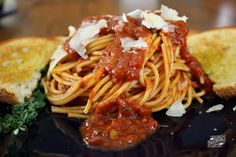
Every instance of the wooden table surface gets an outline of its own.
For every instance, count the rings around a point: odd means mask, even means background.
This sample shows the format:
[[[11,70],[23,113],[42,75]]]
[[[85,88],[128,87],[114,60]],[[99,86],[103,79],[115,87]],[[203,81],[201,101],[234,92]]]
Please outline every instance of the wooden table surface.
[[[197,30],[205,30],[219,27],[230,26],[236,26],[236,0],[16,0],[18,12],[10,16],[0,19],[0,40],[3,40],[16,37],[23,36],[40,35],[38,36],[65,35],[68,33],[67,27],[70,25],[78,26],[82,19],[88,16],[94,15],[111,14],[115,14],[119,15],[123,13],[129,12],[137,8],[154,10],[159,9],[161,4],[164,4],[177,10],[181,15],[185,15],[189,18],[188,23],[190,29]]]

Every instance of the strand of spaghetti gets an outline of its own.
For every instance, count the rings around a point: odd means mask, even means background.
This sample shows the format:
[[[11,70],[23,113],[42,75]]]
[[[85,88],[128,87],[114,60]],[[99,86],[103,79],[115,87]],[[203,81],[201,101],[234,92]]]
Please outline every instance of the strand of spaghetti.
[[[109,97],[101,102],[98,103],[99,108],[100,107],[103,107],[108,104],[113,100],[119,96],[126,90],[128,90],[129,86],[130,86],[131,82],[124,82],[126,83],[122,83],[124,84],[114,93]]]
[[[89,98],[85,107],[84,112],[86,114],[87,114],[92,105],[92,104],[95,100],[94,101],[94,97],[98,91],[106,82],[110,80],[110,78],[108,74],[107,76],[106,76],[101,80],[97,83],[90,93],[89,96]]]
[[[91,64],[96,62],[101,58],[99,57],[95,57],[97,58],[93,58],[92,60],[87,60],[76,65],[76,68],[81,68],[82,70],[82,67],[91,65]]]
[[[165,35],[166,41],[167,42],[164,42],[166,46],[167,51],[167,55],[169,59],[167,60],[169,60],[169,64],[170,72],[172,72],[174,63],[174,54],[175,50],[174,52],[172,44],[169,38],[168,40],[166,36]]]
[[[71,74],[68,72],[61,72],[59,75],[62,77],[66,78],[66,80],[70,79],[68,80],[78,81],[82,78],[73,74],[75,74],[77,73]]]
[[[180,84],[178,85],[181,87],[179,87],[181,91],[182,95],[181,93],[180,99],[183,100],[184,100],[185,96],[186,97],[188,90],[188,89],[190,85],[188,79],[188,77],[185,73],[181,72],[181,78],[182,80]]]
[[[167,60],[167,64],[165,63],[168,67],[168,70],[171,71],[171,63],[173,63],[171,58],[171,54],[173,54],[173,51],[170,50],[170,48],[169,44],[165,35],[161,32],[160,35],[163,42],[162,46],[165,47],[165,51],[164,52],[166,56]]]
[[[152,98],[155,94],[157,92],[155,92],[158,86],[160,79],[158,70],[153,63],[149,62],[147,62],[146,65],[149,66],[154,74],[154,83],[151,96],[150,96],[148,100]]]
[[[50,84],[49,89],[49,90],[51,93],[58,94],[62,94],[63,91],[59,90],[56,89],[56,80],[54,79],[53,78]]]
[[[58,83],[57,82],[58,90],[62,91],[63,94],[64,92],[70,87],[65,85]]]
[[[149,78],[145,78],[145,80],[146,84],[145,82],[146,87],[143,98],[141,99],[140,104],[142,104],[147,101],[150,96],[152,89],[152,84],[150,79]]]
[[[144,73],[144,69],[143,67],[140,71],[139,76],[139,81],[142,86],[145,86]]]
[[[51,109],[53,113],[83,113],[83,110],[79,109],[72,109],[61,107],[56,107],[52,106]]]
[[[102,54],[102,50],[98,50],[96,51],[92,51],[90,54],[94,56],[99,56],[99,58]]]
[[[108,81],[98,92],[94,97],[94,101],[96,101],[103,95],[104,95],[105,92],[113,85],[112,81]]]
[[[90,50],[94,48],[95,47],[100,46],[98,45],[103,45],[104,43],[108,43],[113,40],[114,40],[114,35],[113,34],[110,34],[96,38],[94,41],[91,42],[86,46],[87,50]]]
[[[46,78],[45,77],[41,79],[43,80],[41,81],[44,88],[44,89],[46,96],[49,92],[48,87],[49,87],[47,82],[45,80]]]
[[[56,74],[54,73],[52,73],[53,78],[59,83],[70,86],[74,83],[66,80],[64,80]]]
[[[108,98],[113,94],[114,94],[115,90],[116,91],[121,87],[122,83],[121,82],[117,82],[119,83],[116,83],[112,89],[104,96],[103,100],[107,99]]]
[[[179,71],[175,73],[175,77],[171,79],[173,79],[171,82],[170,88],[171,87],[172,89],[175,85],[176,86],[177,83],[180,83],[180,77],[181,79],[180,71]]]
[[[174,70],[180,70],[185,71],[189,71],[189,67],[188,67],[185,65],[181,63],[174,63]]]
[[[93,100],[94,98],[94,97],[100,88],[106,83],[110,80],[110,76],[108,75],[106,76],[96,84],[96,85],[92,90],[90,93],[89,98],[89,99]]]
[[[197,93],[195,92],[194,91],[193,97],[200,97],[204,96],[206,92],[204,91],[206,90],[202,90],[202,91]]]
[[[157,36],[159,37],[156,37],[154,41],[152,43],[150,49],[149,47],[149,52],[148,56],[145,61],[148,61],[151,56],[153,56],[154,52],[155,53],[159,46],[161,42],[161,37]]]
[[[182,60],[180,57],[180,46],[176,46],[178,47],[175,47],[174,58],[176,59],[180,59],[185,62],[185,60]]]
[[[75,61],[77,62],[72,62],[61,64],[60,64],[53,69],[52,72],[53,73],[58,73],[59,72],[68,70],[74,67],[78,64],[79,61]]]
[[[90,115],[78,114],[79,113],[74,114],[76,113],[68,113],[68,117],[71,118],[77,118],[86,119],[90,117]]]
[[[184,105],[185,108],[187,108],[191,105],[192,99],[193,98],[192,95],[192,90],[193,90],[191,86],[188,88],[188,94],[187,92],[188,98],[187,96],[187,101]]]
[[[201,99],[201,96],[205,95],[205,91],[203,90],[200,92],[196,93],[196,92],[193,88],[193,94],[192,95],[198,102],[202,104],[203,103],[203,99]]]
[[[94,51],[102,50],[102,49],[106,48],[109,42],[108,43],[104,42],[106,43],[103,43],[94,47],[93,47],[90,49],[88,49],[88,53],[90,53]]]
[[[204,79],[202,75],[199,80],[200,80],[200,84],[204,84]]]
[[[82,106],[50,106],[55,109],[63,108],[67,110],[71,110],[69,109],[74,110],[79,110],[83,111],[85,107],[84,105]]]

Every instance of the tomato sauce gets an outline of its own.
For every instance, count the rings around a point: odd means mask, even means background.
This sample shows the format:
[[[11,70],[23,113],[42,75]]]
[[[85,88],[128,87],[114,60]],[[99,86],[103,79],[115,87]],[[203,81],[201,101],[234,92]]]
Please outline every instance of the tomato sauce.
[[[99,63],[98,67],[105,67],[106,72],[110,75],[114,83],[119,81],[124,82],[132,80],[136,80],[139,79],[139,73],[142,67],[144,60],[145,50],[143,49],[137,49],[133,50],[136,52],[122,52],[122,49],[120,40],[118,38],[109,44],[104,52],[102,57]]]
[[[147,54],[148,48],[137,48],[129,50],[123,50],[120,39],[124,37],[128,37],[133,39],[136,40],[140,38],[140,37],[145,39],[146,37],[151,36],[151,32],[145,27],[141,25],[140,25],[139,21],[131,18],[129,18],[129,22],[124,24],[122,28],[123,29],[115,29],[113,30],[115,34],[116,38],[110,43],[104,51],[101,59],[97,68],[101,67],[105,67],[106,72],[110,75],[114,83],[119,81],[124,82],[134,80],[138,80],[140,71],[144,63],[145,55],[146,52]]]
[[[172,43],[176,46],[180,46],[180,52],[181,58],[185,60],[186,61],[186,65],[190,68],[190,72],[194,80],[198,81],[200,80],[198,79],[202,77],[204,80],[204,84],[202,85],[199,83],[208,93],[212,93],[213,82],[211,81],[203,70],[203,69],[199,61],[193,56],[188,52],[187,45],[187,41],[188,29],[186,23],[182,21],[176,21],[170,23],[175,26],[174,32],[167,33],[168,37],[170,37],[172,41]]]
[[[117,98],[110,104],[105,107],[107,108],[103,108],[98,107],[95,113],[83,123],[80,129],[82,135],[85,143],[92,147],[106,149],[120,149],[127,148],[136,144],[140,142],[145,139],[156,131],[158,125],[156,121],[151,117],[151,109],[145,106],[140,106],[134,102],[129,102],[122,98]]]

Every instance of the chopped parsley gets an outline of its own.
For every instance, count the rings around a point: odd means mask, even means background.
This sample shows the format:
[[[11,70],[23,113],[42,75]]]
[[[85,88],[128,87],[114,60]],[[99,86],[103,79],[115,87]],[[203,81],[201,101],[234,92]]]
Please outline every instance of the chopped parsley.
[[[42,91],[42,89],[38,88],[33,92],[33,93],[31,98],[26,99],[24,102],[17,105],[12,106],[12,113],[10,114],[5,115],[4,117],[0,117],[0,134],[4,134],[10,132],[16,135],[21,132],[23,132],[27,130],[27,125],[38,116],[38,113],[39,109],[43,108],[46,104],[45,102],[46,96]]]

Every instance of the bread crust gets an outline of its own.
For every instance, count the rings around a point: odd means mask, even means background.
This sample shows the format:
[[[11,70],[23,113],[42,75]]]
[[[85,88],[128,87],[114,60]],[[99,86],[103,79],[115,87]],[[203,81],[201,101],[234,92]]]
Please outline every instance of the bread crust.
[[[7,89],[3,88],[0,87],[0,101],[5,103],[8,104],[15,104],[19,103],[19,102],[15,94],[16,93],[9,92]]]

